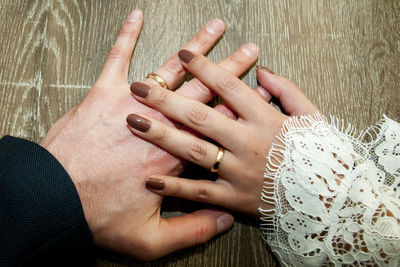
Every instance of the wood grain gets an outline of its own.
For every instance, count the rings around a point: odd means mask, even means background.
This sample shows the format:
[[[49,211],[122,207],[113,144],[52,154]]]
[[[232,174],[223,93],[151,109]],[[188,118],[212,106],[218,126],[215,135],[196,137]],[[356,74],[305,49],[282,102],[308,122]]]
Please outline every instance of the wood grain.
[[[134,7],[142,9],[145,15],[145,23],[131,63],[129,81],[141,80],[149,72],[155,69],[174,53],[208,20],[218,17],[226,22],[227,30],[223,37],[208,56],[214,61],[219,62],[244,43],[253,42],[259,46],[261,51],[258,64],[264,65],[297,82],[309,97],[324,113],[338,116],[362,129],[379,119],[384,113],[393,118],[400,119],[400,75],[399,71],[400,53],[400,1],[358,0],[347,1],[311,0],[307,1],[289,0],[204,0],[200,1],[178,0],[127,1],[119,0],[28,0],[24,1],[2,0],[0,6],[0,136],[7,134],[23,137],[38,142],[56,120],[84,98],[88,89],[96,81],[109,50],[113,43],[126,16]],[[278,264],[259,239],[258,222],[236,214],[237,222],[232,230],[204,245],[182,251],[150,263],[140,263],[126,257],[110,253],[99,253],[98,266],[274,266]],[[165,217],[178,214],[193,207],[192,203],[170,200],[166,205]],[[251,86],[256,85],[254,68],[242,79]]]

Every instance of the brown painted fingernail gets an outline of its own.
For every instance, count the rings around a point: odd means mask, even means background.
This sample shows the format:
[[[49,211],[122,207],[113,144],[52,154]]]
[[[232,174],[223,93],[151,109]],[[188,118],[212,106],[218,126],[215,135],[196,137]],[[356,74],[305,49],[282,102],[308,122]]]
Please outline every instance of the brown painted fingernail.
[[[192,60],[195,55],[189,51],[184,49],[183,49],[179,51],[178,55],[181,60],[186,63],[188,63]]]
[[[155,190],[161,190],[165,188],[165,184],[163,180],[153,178],[150,178],[146,179],[146,186],[148,189]]]
[[[267,72],[271,74],[275,74],[272,70],[266,67],[259,65],[255,66],[257,67],[257,70],[259,70]]]
[[[136,82],[131,85],[130,89],[132,93],[140,97],[145,98],[149,95],[150,91],[150,87],[144,83]]]
[[[148,131],[151,125],[151,122],[147,119],[141,116],[133,114],[129,114],[126,120],[129,126],[143,133]]]

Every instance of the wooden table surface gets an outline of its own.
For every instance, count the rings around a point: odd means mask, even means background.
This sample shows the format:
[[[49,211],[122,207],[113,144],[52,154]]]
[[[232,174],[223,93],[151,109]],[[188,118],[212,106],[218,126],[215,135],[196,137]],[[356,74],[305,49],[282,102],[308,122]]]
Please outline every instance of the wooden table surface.
[[[400,1],[338,0],[182,0],[25,0],[0,0],[0,136],[7,134],[21,137],[39,142],[54,122],[85,97],[87,91],[95,81],[123,22],[131,9],[139,8],[144,11],[145,23],[132,60],[129,81],[137,81],[159,66],[194,34],[208,20],[218,17],[225,21],[227,28],[225,35],[208,55],[210,59],[218,63],[245,42],[255,42],[260,48],[259,64],[267,66],[276,72],[297,82],[311,100],[326,114],[333,114],[362,129],[382,118],[383,113],[395,119],[400,119]],[[98,266],[271,266],[279,265],[260,239],[257,221],[237,215],[237,222],[232,230],[204,245],[173,254],[151,263],[140,263],[126,257],[110,253],[99,253]],[[164,214],[168,216],[175,214],[187,203],[171,200]],[[242,79],[251,86],[256,86],[254,67]]]

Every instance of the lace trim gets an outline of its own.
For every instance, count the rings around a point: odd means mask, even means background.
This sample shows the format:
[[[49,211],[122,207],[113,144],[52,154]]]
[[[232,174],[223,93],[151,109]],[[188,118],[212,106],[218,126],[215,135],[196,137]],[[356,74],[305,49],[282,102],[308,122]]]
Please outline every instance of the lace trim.
[[[264,175],[264,185],[261,197],[262,201],[273,208],[260,208],[262,236],[278,256],[284,265],[330,266],[347,264],[352,265],[362,264],[366,266],[380,264],[397,266],[400,258],[400,161],[400,126],[385,116],[378,124],[358,134],[354,127],[345,125],[342,120],[331,117],[331,124],[323,115],[295,117],[284,122],[281,132],[277,137],[278,143],[273,144],[267,157],[266,171]],[[314,200],[312,207],[305,205],[305,199]],[[329,165],[324,160],[330,161]]]

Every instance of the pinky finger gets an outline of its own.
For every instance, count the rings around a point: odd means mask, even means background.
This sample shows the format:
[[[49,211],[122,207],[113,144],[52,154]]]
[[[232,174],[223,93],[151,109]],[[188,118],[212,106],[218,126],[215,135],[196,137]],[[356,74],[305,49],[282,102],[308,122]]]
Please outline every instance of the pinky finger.
[[[227,117],[233,119],[233,120],[237,120],[238,118],[237,114],[228,106],[225,104],[219,104],[213,108],[218,111]],[[267,90],[260,86],[258,86],[255,88],[254,89],[257,94],[258,95],[268,103],[270,103],[272,96]]]
[[[287,113],[292,116],[299,116],[309,114],[314,114],[319,112],[317,108],[311,102],[306,96],[293,81],[290,80],[276,74],[267,68],[262,66],[258,66],[257,71],[257,79],[260,85],[264,89],[273,97],[277,98],[280,102]]]
[[[163,196],[169,196],[187,199],[192,201],[208,203],[229,208],[229,205],[232,205],[232,200],[229,198],[232,194],[224,184],[206,180],[194,180],[170,176],[158,175],[160,176],[153,176],[146,180],[146,188],[153,192]]]

